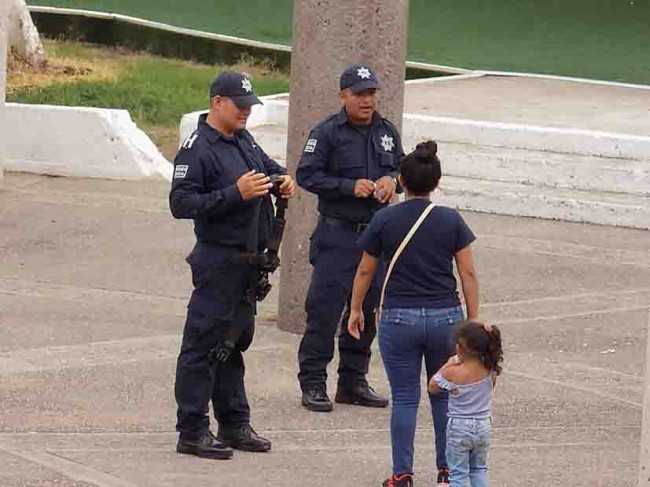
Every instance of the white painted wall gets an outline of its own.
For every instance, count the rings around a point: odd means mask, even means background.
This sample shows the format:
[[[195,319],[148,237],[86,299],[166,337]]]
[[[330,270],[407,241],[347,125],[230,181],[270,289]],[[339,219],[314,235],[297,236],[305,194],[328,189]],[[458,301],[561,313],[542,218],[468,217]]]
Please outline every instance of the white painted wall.
[[[650,157],[650,136],[643,136],[576,129],[561,128],[442,117],[414,114],[404,114],[402,135],[404,140],[424,140],[433,138],[437,141],[514,149],[519,149],[609,158],[618,158],[642,161],[648,161]],[[250,128],[268,124],[286,127],[288,122],[288,100],[276,97],[263,100],[265,105],[255,108],[249,123]],[[195,128],[200,112],[186,114],[182,119],[180,129],[180,141],[184,140]]]
[[[288,120],[288,102],[277,101],[278,94],[267,97],[261,97],[262,105],[254,105],[248,120],[247,128],[252,128],[269,123],[276,123],[272,120],[277,120],[280,124],[286,125]],[[207,113],[208,109],[189,113],[184,115],[181,120],[179,130],[179,148],[187,137],[192,134],[197,127],[200,115]]]
[[[135,125],[127,111],[106,109],[14,104],[6,104],[6,122],[3,137],[6,142],[7,170],[64,176],[123,179],[160,178],[171,179],[172,165],[166,160],[146,134]]]
[[[650,156],[650,137],[616,133],[566,128],[560,128],[441,117],[413,114],[405,114],[403,124],[404,138],[424,140],[432,138],[438,141],[515,149],[522,149],[609,158],[619,158],[637,160],[647,160]]]

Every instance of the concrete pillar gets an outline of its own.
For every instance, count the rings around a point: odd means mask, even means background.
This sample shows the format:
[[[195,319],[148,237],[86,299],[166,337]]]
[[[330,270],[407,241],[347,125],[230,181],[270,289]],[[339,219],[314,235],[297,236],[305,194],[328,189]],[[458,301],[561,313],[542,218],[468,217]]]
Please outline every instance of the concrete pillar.
[[[7,48],[9,11],[10,5],[9,0],[0,0],[0,181],[3,177],[5,161],[5,151],[2,134],[4,132],[5,120],[5,112],[4,108],[5,100],[6,75],[7,65]]]
[[[639,487],[650,486],[650,309],[648,315],[648,335],[646,352],[645,369],[644,396],[643,412],[642,437],[640,452]]]
[[[340,109],[338,98],[340,73],[347,65],[358,62],[369,64],[377,73],[382,86],[380,108],[381,114],[401,127],[403,108],[408,9],[408,0],[294,0],[293,52],[291,66],[291,76],[287,163],[290,174],[294,175],[309,129],[326,115]],[[304,192],[291,202],[288,214],[288,224],[283,243],[279,317],[278,326],[284,330],[299,333],[305,328],[304,302],[311,272],[308,260],[309,237],[314,227],[316,219],[315,198]]]

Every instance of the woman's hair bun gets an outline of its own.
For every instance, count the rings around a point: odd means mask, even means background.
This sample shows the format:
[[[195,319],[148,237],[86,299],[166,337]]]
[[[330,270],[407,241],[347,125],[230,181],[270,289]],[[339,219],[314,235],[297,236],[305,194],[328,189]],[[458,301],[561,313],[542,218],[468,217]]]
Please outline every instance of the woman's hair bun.
[[[420,151],[424,151],[428,152],[432,156],[437,154],[437,151],[438,147],[436,142],[432,140],[427,140],[429,141],[422,142],[418,144],[417,143],[416,150]]]

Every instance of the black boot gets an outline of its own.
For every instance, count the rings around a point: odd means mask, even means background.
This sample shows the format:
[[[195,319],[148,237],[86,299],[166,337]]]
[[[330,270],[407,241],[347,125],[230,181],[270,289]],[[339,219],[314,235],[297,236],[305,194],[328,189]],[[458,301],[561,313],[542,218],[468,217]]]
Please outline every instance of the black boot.
[[[188,439],[181,436],[179,438],[176,449],[178,453],[194,455],[202,458],[217,459],[231,459],[233,456],[233,450],[215,437],[209,430],[198,439]]]
[[[335,398],[336,403],[345,404],[359,405],[368,407],[383,408],[387,406],[389,402],[388,399],[378,395],[368,384],[360,384],[354,388],[348,389],[338,388]]]
[[[311,411],[318,412],[331,412],[333,409],[333,405],[325,391],[321,389],[314,389],[302,393],[302,406]]]
[[[251,452],[265,452],[270,451],[272,445],[270,441],[258,435],[249,424],[243,424],[241,425],[225,427],[220,425],[217,438],[231,448]]]

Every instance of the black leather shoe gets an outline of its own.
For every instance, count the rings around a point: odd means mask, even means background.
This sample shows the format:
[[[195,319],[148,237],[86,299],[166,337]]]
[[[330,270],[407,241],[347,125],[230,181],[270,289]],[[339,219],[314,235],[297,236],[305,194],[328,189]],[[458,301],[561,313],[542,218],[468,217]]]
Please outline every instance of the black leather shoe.
[[[331,412],[333,409],[333,405],[329,398],[324,390],[314,389],[302,393],[302,406],[309,410],[316,412]]]
[[[210,432],[206,432],[203,436],[198,439],[190,439],[179,437],[176,449],[177,453],[194,455],[203,458],[216,459],[223,460],[233,458],[233,450],[229,447],[220,441]]]
[[[220,426],[217,438],[231,448],[243,451],[254,452],[266,452],[271,450],[272,445],[270,441],[258,435],[249,424],[243,424],[238,426],[225,428]]]
[[[347,404],[358,405],[368,407],[383,408],[387,406],[389,402],[388,399],[378,395],[368,384],[361,384],[352,389],[338,389],[335,398],[335,402],[342,404]]]

